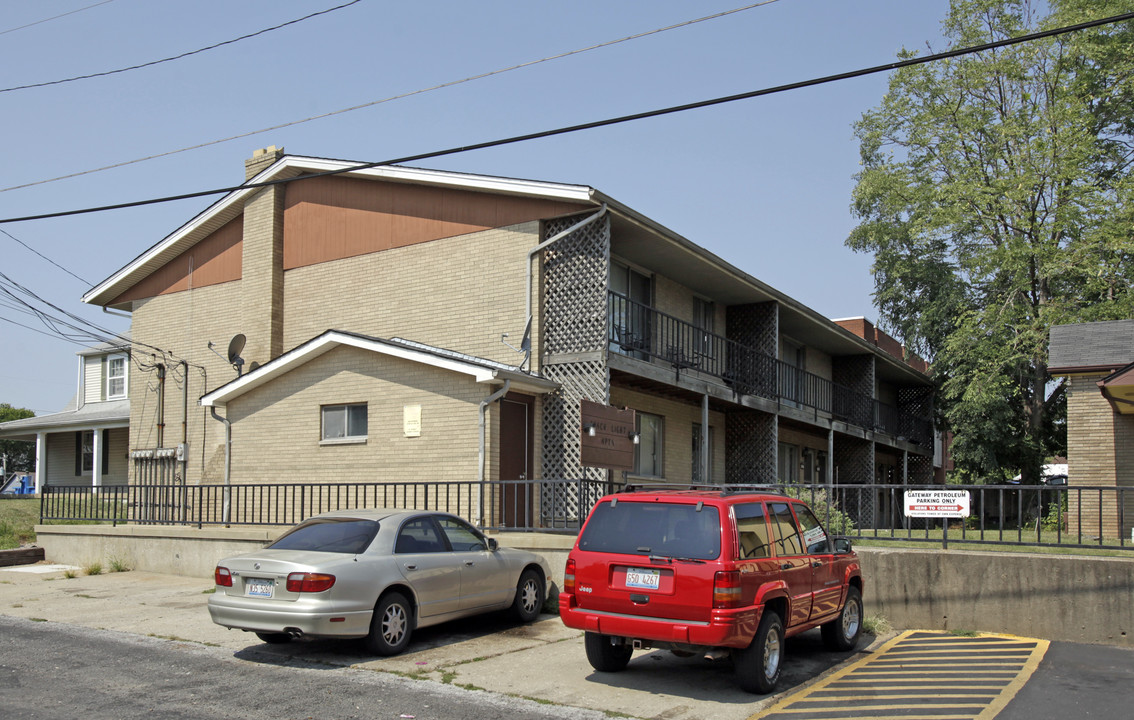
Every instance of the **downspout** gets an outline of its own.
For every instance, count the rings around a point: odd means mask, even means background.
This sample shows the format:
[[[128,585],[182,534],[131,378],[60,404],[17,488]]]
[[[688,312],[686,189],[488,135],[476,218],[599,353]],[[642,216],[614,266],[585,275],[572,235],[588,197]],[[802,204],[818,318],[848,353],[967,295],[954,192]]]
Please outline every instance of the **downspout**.
[[[526,321],[530,321],[533,315],[532,306],[532,283],[533,274],[531,270],[531,264],[534,256],[551,245],[602,217],[607,211],[607,205],[604,203],[599,211],[551,237],[538,245],[528,253],[527,261],[526,308]]]
[[[231,422],[217,413],[215,406],[210,406],[210,411],[213,418],[223,423],[226,429],[224,446],[225,450],[224,465],[224,485],[223,498],[222,521],[226,527],[229,527],[230,521],[231,499],[231,482],[230,478],[231,464]]]
[[[510,386],[510,379],[506,379],[502,387],[484,399],[479,404],[479,426],[478,485],[480,489],[479,503],[476,515],[479,519],[480,526],[484,528],[485,520],[483,516],[485,485],[486,433],[486,414],[488,406],[508,393]]]

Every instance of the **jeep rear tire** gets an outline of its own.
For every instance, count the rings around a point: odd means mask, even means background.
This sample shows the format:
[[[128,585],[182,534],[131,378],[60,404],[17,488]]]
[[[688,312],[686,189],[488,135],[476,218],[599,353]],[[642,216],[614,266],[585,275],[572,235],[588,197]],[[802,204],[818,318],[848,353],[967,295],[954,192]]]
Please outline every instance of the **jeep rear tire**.
[[[860,590],[852,586],[848,588],[846,601],[837,618],[821,626],[821,633],[823,641],[828,648],[837,651],[847,651],[853,649],[857,644],[862,628],[863,608]]]
[[[765,607],[757,632],[748,648],[733,651],[733,661],[739,687],[747,692],[765,694],[772,692],[775,688],[781,675],[784,645],[783,624],[779,614]]]
[[[595,670],[602,672],[615,672],[622,671],[627,666],[633,651],[632,645],[616,637],[590,632],[585,632],[585,648],[588,661]]]

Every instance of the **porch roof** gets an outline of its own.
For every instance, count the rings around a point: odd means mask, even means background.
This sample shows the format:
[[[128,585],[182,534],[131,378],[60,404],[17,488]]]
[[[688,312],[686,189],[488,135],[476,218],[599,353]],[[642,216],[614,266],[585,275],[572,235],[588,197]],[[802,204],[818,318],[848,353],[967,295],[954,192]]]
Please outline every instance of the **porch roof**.
[[[103,429],[129,426],[130,410],[130,399],[123,399],[114,401],[89,403],[78,409],[69,409],[56,413],[0,423],[0,438],[33,441],[39,432],[57,432],[82,429]]]

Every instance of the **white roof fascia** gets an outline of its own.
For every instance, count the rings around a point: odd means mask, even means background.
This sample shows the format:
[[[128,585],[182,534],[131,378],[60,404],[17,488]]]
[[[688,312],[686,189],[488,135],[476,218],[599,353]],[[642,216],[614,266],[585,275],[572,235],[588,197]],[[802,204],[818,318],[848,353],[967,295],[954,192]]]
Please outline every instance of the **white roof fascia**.
[[[206,407],[223,407],[230,400],[263,385],[337,347],[345,345],[411,361],[470,376],[478,383],[500,384],[506,379],[513,380],[514,384],[538,392],[547,392],[559,386],[556,383],[521,372],[510,372],[473,363],[447,358],[380,340],[337,331],[329,331],[299,346],[251,372],[201,397],[198,403]]]

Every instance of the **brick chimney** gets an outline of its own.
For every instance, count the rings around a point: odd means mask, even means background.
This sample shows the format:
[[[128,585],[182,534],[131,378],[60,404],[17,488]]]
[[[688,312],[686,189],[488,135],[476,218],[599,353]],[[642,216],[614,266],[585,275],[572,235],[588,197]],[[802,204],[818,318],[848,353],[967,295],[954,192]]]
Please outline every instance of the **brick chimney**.
[[[283,238],[283,209],[286,185],[278,185],[260,189],[245,200],[243,221],[242,290],[243,331],[247,339],[244,355],[247,371],[254,362],[262,365],[283,353],[283,277],[282,260]],[[252,178],[284,156],[284,151],[273,146],[253,152],[253,157],[245,161],[246,180]]]

